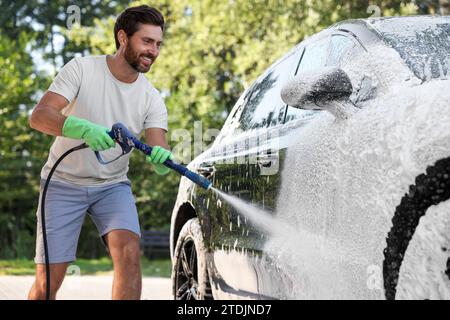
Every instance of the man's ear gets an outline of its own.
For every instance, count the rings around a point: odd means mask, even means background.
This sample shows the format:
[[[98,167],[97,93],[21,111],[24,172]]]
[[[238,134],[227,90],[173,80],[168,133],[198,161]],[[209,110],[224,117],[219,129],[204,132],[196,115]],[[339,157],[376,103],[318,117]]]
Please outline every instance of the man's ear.
[[[128,38],[124,30],[122,28],[120,31],[119,29],[117,36],[118,34],[118,39],[120,46],[121,47],[125,48],[126,47],[128,42]]]

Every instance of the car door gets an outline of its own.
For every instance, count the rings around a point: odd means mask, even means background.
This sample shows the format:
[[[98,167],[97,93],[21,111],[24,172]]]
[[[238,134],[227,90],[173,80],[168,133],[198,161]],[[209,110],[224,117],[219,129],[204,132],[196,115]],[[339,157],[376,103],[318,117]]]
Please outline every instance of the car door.
[[[260,185],[255,186],[255,190],[261,190],[262,197],[257,198],[261,203],[261,198],[268,199],[272,199],[268,208],[273,215],[278,216],[277,208],[281,189],[283,175],[283,171],[290,170],[290,164],[286,162],[286,154],[293,141],[297,139],[294,135],[298,128],[307,126],[314,118],[318,112],[315,106],[311,105],[308,110],[299,110],[284,104],[284,119],[277,129],[278,155],[278,163],[279,167],[276,175],[270,177],[274,182],[266,185],[261,182],[263,177],[258,178]],[[268,248],[269,243],[266,241],[261,243],[262,256],[255,263],[255,267],[258,277],[258,289],[261,297],[285,298],[289,298],[289,293],[292,289],[293,282],[291,280],[291,276],[284,267],[278,263],[275,252]],[[294,75],[303,72],[319,69],[326,65],[330,47],[330,39],[329,35],[325,34],[302,46],[302,51]],[[264,234],[265,240],[269,240],[271,236],[280,236]],[[293,189],[288,192],[295,192]]]
[[[327,239],[327,233],[339,217],[339,213],[334,210],[340,200],[338,196],[339,186],[333,185],[334,181],[330,174],[338,164],[330,163],[330,151],[335,149],[333,138],[320,140],[327,132],[326,127],[322,124],[339,125],[332,116],[325,111],[317,110],[317,105],[302,105],[303,109],[299,109],[288,106],[286,112],[285,127],[289,135],[287,160],[281,174],[281,187],[278,191],[276,214],[281,221],[290,221],[298,233],[306,233],[317,239]],[[280,298],[311,298],[315,295],[308,295],[309,286],[313,287],[317,285],[317,279],[313,277],[316,270],[326,270],[328,266],[320,266],[318,262],[312,261],[300,261],[300,258],[308,259],[321,258],[314,250],[326,243],[315,243],[316,247],[308,247],[311,243],[307,244],[297,240],[306,238],[291,236],[281,237],[284,241],[284,246],[277,246],[266,248],[265,253],[272,263],[264,263],[266,268],[259,278],[261,283],[259,287],[261,295],[274,296]],[[343,61],[362,49],[356,40],[342,33],[337,32],[328,38],[328,44],[325,38],[307,44],[297,74],[300,75],[305,72],[319,72],[325,66],[340,66]],[[319,193],[326,188],[332,191],[336,187],[335,193]],[[278,275],[276,282],[270,275]],[[321,152],[329,156],[320,157]],[[331,199],[324,199],[331,195]],[[307,253],[297,255],[298,252]],[[320,283],[327,282],[323,279]]]
[[[209,151],[199,170],[207,174],[208,169],[213,172],[213,185],[222,191],[248,202],[256,204],[269,211],[275,208],[275,191],[278,184],[279,165],[277,131],[284,121],[286,108],[280,97],[280,90],[285,81],[295,74],[302,48],[296,48],[274,64],[246,90],[238,101],[224,127],[220,136]],[[207,217],[209,228],[208,245],[213,253],[215,276],[221,278],[222,286],[228,286],[230,292],[240,295],[258,295],[258,283],[254,265],[250,260],[259,255],[263,245],[265,234],[254,227],[248,219],[214,193],[208,193],[196,189],[195,197],[202,215]],[[233,262],[240,267],[232,268]]]

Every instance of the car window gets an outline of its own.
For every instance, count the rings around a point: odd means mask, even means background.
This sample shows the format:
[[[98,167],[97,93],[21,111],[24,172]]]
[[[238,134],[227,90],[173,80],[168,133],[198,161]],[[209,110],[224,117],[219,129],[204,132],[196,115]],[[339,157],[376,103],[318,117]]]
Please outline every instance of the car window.
[[[331,37],[329,54],[327,58],[326,66],[338,66],[346,59],[351,55],[352,51],[356,45],[354,41],[346,36],[342,35],[334,35]]]
[[[327,37],[313,43],[306,47],[297,73],[300,73],[313,70],[319,69],[325,66],[327,61],[328,51],[331,38]]]
[[[332,66],[337,66],[343,69],[349,77],[352,83],[353,89],[353,93],[350,99],[353,103],[357,105],[373,97],[376,91],[375,80],[375,76],[369,69],[354,61],[363,61],[360,59],[353,59],[359,54],[363,52],[364,48],[356,41],[352,38],[341,34],[336,34],[331,37],[330,53],[328,57],[327,65]]]
[[[298,63],[298,56],[294,50],[287,56],[273,65],[266,73],[253,84],[251,89],[248,94],[248,97],[244,97],[245,104],[239,122],[239,129],[245,131],[260,128],[272,126],[283,122],[285,115],[285,105],[280,96],[281,88],[287,79],[293,76]]]
[[[248,88],[241,96],[236,103],[226,121],[221,131],[221,133],[219,137],[217,137],[221,139],[227,136],[235,130],[239,125],[239,119],[243,108],[244,102],[244,98],[248,93]]]
[[[351,62],[351,58],[365,49],[355,40],[345,35],[339,34],[335,34],[328,38],[325,38],[311,45],[306,47],[304,56],[301,61],[297,74],[307,71],[319,70],[323,67],[328,66],[342,66],[343,63]],[[292,107],[287,107],[285,122],[305,118],[309,118],[313,116],[317,110],[314,110],[316,106],[304,106],[312,110],[297,109]],[[364,93],[373,91],[373,88],[369,85],[364,85],[371,83],[367,77],[365,77],[363,82],[357,81],[360,87],[365,90],[358,91],[354,98],[357,101],[364,99],[371,96]],[[366,86],[368,90],[364,89]]]
[[[447,16],[438,16],[418,17],[403,17],[400,19],[377,19],[370,23],[371,28],[376,29],[378,33],[382,35],[382,40],[390,47],[397,51],[406,64],[419,79],[426,81],[439,78],[443,79],[447,79],[450,72],[450,21]]]
[[[330,38],[326,37],[311,44],[306,47],[297,72],[296,74],[318,70],[326,66],[330,44]],[[286,115],[285,122],[302,119],[306,119],[311,117],[318,111],[314,110],[309,110],[299,109],[289,106],[288,106],[286,111]],[[309,108],[315,109],[314,104]]]

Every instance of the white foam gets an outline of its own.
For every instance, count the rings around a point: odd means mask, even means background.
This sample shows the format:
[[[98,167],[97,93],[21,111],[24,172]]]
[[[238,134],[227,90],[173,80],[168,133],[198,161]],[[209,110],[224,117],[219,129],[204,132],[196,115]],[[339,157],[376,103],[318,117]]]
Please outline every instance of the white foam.
[[[287,298],[303,299],[383,299],[382,274],[383,253],[395,208],[417,176],[439,159],[449,157],[450,143],[449,81],[437,80],[423,85],[410,87],[399,85],[392,89],[381,99],[368,101],[360,111],[345,121],[336,121],[331,114],[323,112],[307,126],[298,130],[296,141],[290,146],[281,178],[282,183],[275,214],[276,220],[272,220],[272,215],[233,197],[221,193],[222,198],[237,208],[258,228],[270,234],[265,250],[283,273],[289,275],[285,283],[278,283],[279,288],[271,288]],[[447,289],[441,285],[434,296],[442,297],[448,295]],[[401,278],[402,288],[408,288],[407,282],[414,278]],[[375,277],[376,286],[369,285],[371,277]],[[427,261],[426,257],[418,259],[412,261]],[[417,276],[425,277],[425,272]],[[439,263],[441,270],[445,266]]]

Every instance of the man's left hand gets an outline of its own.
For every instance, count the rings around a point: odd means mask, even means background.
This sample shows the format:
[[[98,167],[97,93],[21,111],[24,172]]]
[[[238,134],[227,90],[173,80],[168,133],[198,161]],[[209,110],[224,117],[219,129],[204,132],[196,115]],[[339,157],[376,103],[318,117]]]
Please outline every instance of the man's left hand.
[[[146,157],[146,161],[152,164],[153,164],[156,173],[160,175],[165,175],[171,170],[162,164],[168,159],[173,160],[173,156],[171,152],[167,150],[160,146],[154,146],[150,155]]]

